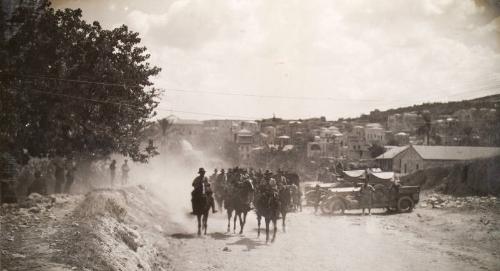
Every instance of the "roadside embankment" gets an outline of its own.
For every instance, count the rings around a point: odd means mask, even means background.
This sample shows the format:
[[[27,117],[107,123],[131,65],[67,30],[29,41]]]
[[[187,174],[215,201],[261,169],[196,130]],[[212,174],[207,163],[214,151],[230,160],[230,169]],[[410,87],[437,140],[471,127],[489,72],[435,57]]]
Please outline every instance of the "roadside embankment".
[[[117,189],[103,189],[91,191],[84,196],[60,195],[45,197],[34,194],[23,204],[3,204],[2,209],[2,239],[2,270],[63,270],[170,270],[169,257],[171,239],[165,232],[174,230],[177,226],[168,222],[162,202],[141,185]]]

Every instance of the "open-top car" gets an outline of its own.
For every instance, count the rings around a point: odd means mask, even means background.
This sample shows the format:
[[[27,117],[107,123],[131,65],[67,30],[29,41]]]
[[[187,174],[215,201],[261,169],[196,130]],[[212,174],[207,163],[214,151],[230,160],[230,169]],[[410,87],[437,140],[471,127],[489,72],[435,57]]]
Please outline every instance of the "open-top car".
[[[373,196],[371,208],[385,208],[390,211],[411,212],[419,200],[420,187],[416,186],[402,186],[395,182],[393,176],[393,172],[369,172],[365,178],[368,178],[369,184],[373,186],[375,190]],[[327,189],[327,193],[322,199],[320,206],[322,213],[329,214],[344,213],[346,210],[361,209],[361,196],[360,192],[362,183],[357,183],[353,186],[349,187],[335,187]]]

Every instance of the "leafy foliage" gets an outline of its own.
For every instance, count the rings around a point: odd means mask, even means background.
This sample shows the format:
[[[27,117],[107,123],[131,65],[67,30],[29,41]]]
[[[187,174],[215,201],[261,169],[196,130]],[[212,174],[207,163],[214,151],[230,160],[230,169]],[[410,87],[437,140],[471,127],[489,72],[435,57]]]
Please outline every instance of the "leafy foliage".
[[[139,46],[140,40],[138,33],[132,32],[124,25],[111,30],[103,29],[98,22],[88,23],[82,19],[82,11],[78,9],[53,10],[48,3],[39,10],[24,7],[19,9],[12,19],[20,25],[12,37],[2,41],[0,54],[9,56],[0,60],[0,151],[7,151],[17,156],[25,149],[31,156],[42,156],[50,154],[65,155],[76,155],[98,158],[117,152],[130,157],[134,160],[144,162],[155,153],[155,148],[150,145],[144,148],[141,144],[145,139],[141,137],[141,133],[148,125],[147,119],[155,115],[154,110],[158,104],[159,90],[153,87],[150,77],[160,73],[160,68],[150,65],[147,61],[150,57],[145,47]]]
[[[384,153],[385,151],[384,147],[377,144],[372,144],[368,149],[369,152],[371,157],[374,158]]]

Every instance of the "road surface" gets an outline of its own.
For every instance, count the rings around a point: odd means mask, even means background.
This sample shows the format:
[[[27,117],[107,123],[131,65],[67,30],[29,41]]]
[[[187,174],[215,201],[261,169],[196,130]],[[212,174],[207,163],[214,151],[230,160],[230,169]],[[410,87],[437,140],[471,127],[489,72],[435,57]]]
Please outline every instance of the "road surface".
[[[250,213],[244,234],[225,233],[227,220],[223,214],[218,213],[210,217],[208,235],[200,237],[182,232],[172,234],[178,241],[175,245],[172,266],[177,270],[357,270],[455,270],[500,270],[500,263],[494,247],[499,243],[484,247],[456,240],[456,235],[467,239],[467,227],[463,227],[462,223],[468,223],[455,218],[463,215],[446,214],[446,219],[442,220],[442,212],[434,210],[417,210],[409,214],[384,215],[380,212],[371,216],[361,216],[355,212],[349,215],[332,217],[313,214],[310,208],[301,213],[292,213],[287,220],[287,233],[282,233],[280,225],[276,241],[266,245],[264,235],[257,239],[255,214]],[[493,234],[498,241],[498,224],[488,229],[488,234]],[[193,219],[193,232],[195,232],[195,223]],[[471,242],[481,242],[481,240],[471,240]]]

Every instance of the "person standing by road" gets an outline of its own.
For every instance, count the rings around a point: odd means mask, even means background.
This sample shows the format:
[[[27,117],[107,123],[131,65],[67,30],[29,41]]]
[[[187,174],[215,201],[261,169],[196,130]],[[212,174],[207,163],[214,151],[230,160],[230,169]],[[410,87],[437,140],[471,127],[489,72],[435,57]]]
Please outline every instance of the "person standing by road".
[[[129,173],[130,169],[128,165],[128,161],[129,160],[125,159],[123,165],[121,167],[121,178],[122,186],[126,185],[128,182],[129,177]]]
[[[114,183],[116,171],[116,160],[113,159],[109,167],[110,173],[110,175],[111,187],[115,186],[114,185]]]
[[[362,215],[366,214],[365,213],[365,209],[367,208],[368,210],[368,214],[371,215],[371,211],[372,205],[373,195],[375,191],[375,190],[372,186],[368,184],[368,179],[365,179],[365,181],[363,185],[360,190],[361,198]]]
[[[314,189],[313,194],[313,200],[314,212],[316,215],[319,205],[320,205],[321,197],[321,188],[319,184],[317,184]]]
[[[73,159],[68,159],[66,166],[66,181],[65,185],[64,190],[65,193],[69,193],[71,187],[74,181],[76,168],[76,165]]]
[[[27,192],[28,197],[31,193],[37,193],[41,195],[47,195],[46,179],[42,177],[40,170],[36,170],[34,174],[34,180],[31,184],[28,189],[28,194]]]
[[[65,182],[65,175],[64,162],[62,158],[58,156],[53,160],[54,170],[55,184],[54,193],[61,193],[62,191],[63,186]]]

